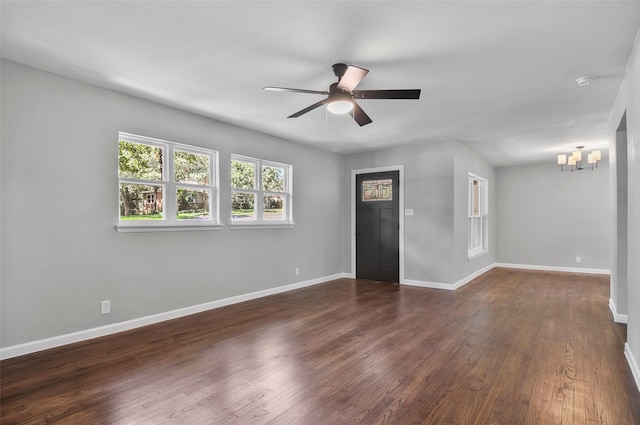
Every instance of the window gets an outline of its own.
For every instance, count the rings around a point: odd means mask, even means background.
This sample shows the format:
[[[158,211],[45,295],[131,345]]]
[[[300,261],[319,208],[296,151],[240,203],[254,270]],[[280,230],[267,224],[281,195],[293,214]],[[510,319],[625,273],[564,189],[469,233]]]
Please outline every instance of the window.
[[[487,180],[473,174],[469,174],[469,232],[468,257],[469,260],[488,253],[488,221],[487,217],[488,213],[488,203],[487,188],[488,184]]]
[[[119,179],[119,223],[116,229],[147,228],[190,228],[218,225],[217,155],[215,151],[124,133],[119,133],[118,175]]]
[[[244,225],[292,225],[291,179],[292,169],[290,165],[235,155],[231,155],[231,197],[232,204],[231,219],[233,224]]]
[[[381,180],[374,180],[362,181],[362,202],[388,201],[393,200],[393,196],[392,179],[385,179]]]

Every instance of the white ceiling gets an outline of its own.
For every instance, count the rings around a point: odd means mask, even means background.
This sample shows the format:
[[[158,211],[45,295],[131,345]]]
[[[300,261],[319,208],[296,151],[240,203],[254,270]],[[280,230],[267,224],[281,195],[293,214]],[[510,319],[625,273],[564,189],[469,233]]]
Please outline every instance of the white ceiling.
[[[554,160],[556,154],[584,144],[587,150],[607,147],[607,120],[625,71],[631,48],[640,27],[640,1],[289,1],[61,2],[1,1],[3,58],[295,141],[346,154],[404,144],[458,140],[497,166]],[[336,80],[330,66],[339,61],[371,70],[357,89],[422,89],[421,100],[363,100],[358,102],[374,122],[361,128],[348,116],[328,115],[323,107],[291,120],[285,117],[323,98],[319,95],[262,91],[264,85],[323,90]],[[579,87],[575,80],[584,74],[597,77],[591,86]]]

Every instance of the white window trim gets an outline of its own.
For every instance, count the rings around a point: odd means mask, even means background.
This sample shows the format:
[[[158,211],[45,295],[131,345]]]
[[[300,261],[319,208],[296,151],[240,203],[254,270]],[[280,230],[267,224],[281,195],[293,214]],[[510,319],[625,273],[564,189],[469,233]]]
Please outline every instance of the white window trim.
[[[221,224],[203,224],[193,225],[189,224],[183,225],[156,225],[152,226],[148,225],[127,224],[123,225],[115,225],[114,228],[118,233],[133,233],[156,232],[194,231],[205,231],[220,230],[225,226]]]
[[[125,178],[118,176],[118,192],[117,199],[120,199],[120,183],[130,183],[151,184],[163,187],[163,220],[152,221],[142,220],[120,221],[119,200],[117,210],[118,223],[113,227],[118,233],[139,232],[210,230],[220,230],[224,226],[220,224],[219,211],[219,153],[213,150],[123,132],[119,132],[118,139],[118,145],[120,140],[160,147],[164,149],[163,157],[171,159],[163,161],[163,174],[164,180],[152,182],[133,178]],[[207,155],[210,157],[210,168],[209,185],[196,185],[174,182],[173,156],[174,150],[178,150]],[[190,187],[209,190],[211,194],[209,209],[211,213],[211,220],[198,222],[177,220],[177,207],[174,193],[178,187]]]
[[[292,165],[240,155],[235,154],[231,154],[229,163],[234,160],[238,161],[249,162],[255,164],[255,180],[254,185],[255,189],[238,189],[231,187],[231,195],[235,192],[248,193],[254,194],[256,220],[234,220],[232,216],[232,207],[229,213],[229,217],[231,224],[229,229],[255,229],[294,228],[295,224],[293,220],[293,192],[292,188],[293,174],[293,169]],[[262,190],[261,173],[262,175],[262,166],[271,166],[285,169],[284,192],[272,192]],[[285,220],[265,220],[263,217],[263,207],[262,196],[269,195],[283,196],[285,199]]]
[[[488,243],[488,180],[472,173],[469,173],[468,186],[468,218],[469,222],[468,229],[468,248],[467,259],[471,260],[489,254]],[[480,247],[471,248],[471,241],[473,236],[472,221],[480,219],[480,237],[481,243]],[[473,215],[473,181],[479,181],[480,186],[479,199],[479,207],[478,205],[479,214]]]

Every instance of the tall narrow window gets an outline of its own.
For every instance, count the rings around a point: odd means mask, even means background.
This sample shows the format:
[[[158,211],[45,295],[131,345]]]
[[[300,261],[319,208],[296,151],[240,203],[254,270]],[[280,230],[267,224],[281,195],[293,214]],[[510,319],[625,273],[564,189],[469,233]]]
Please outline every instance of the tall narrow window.
[[[487,194],[488,184],[487,180],[473,174],[469,174],[469,213],[468,258],[471,259],[488,253],[488,198]]]
[[[231,156],[231,192],[232,210],[231,215],[232,223],[237,224],[275,225],[292,224],[291,181],[292,168],[290,165],[235,155]]]
[[[124,133],[119,133],[119,191],[120,195],[119,210],[119,227],[132,227],[137,226],[156,227],[218,224],[217,203],[218,197],[216,181],[217,152],[205,149]]]

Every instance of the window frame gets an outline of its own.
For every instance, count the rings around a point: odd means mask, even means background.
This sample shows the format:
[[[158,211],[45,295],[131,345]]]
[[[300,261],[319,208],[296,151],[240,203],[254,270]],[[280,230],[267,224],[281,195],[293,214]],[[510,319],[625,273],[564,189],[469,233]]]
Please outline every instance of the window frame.
[[[255,219],[251,220],[239,220],[233,218],[233,206],[232,204],[229,213],[229,217],[231,224],[230,229],[286,228],[291,228],[296,226],[293,220],[293,165],[236,154],[231,154],[229,163],[230,167],[230,198],[235,193],[249,193],[254,195],[254,209]],[[231,179],[231,174],[233,171],[232,161],[237,161],[251,163],[255,165],[254,182],[254,189],[235,188]],[[274,167],[284,169],[284,183],[283,192],[278,192],[264,190],[262,186],[262,167]],[[280,196],[284,198],[284,204],[283,209],[285,217],[281,220],[275,219],[264,219],[264,196]]]
[[[468,248],[467,257],[469,261],[489,253],[488,242],[488,180],[472,173],[469,173],[468,188]],[[479,232],[479,244],[474,244],[475,234]],[[477,198],[474,189],[474,182],[477,182]]]
[[[163,149],[162,180],[149,180],[137,178],[121,177],[118,163],[117,176],[118,182],[117,186],[118,194],[116,231],[121,232],[177,231],[192,230],[218,230],[222,228],[219,217],[219,153],[214,150],[123,132],[118,132],[117,145],[119,158],[119,146],[121,141],[157,147]],[[162,187],[163,218],[159,220],[121,220],[120,209],[120,187],[122,183],[149,185]],[[175,181],[174,154],[175,150],[209,156],[209,184],[203,184],[180,182]],[[210,191],[209,204],[209,220],[178,220],[177,192],[178,188],[184,188],[198,190],[206,190]]]

